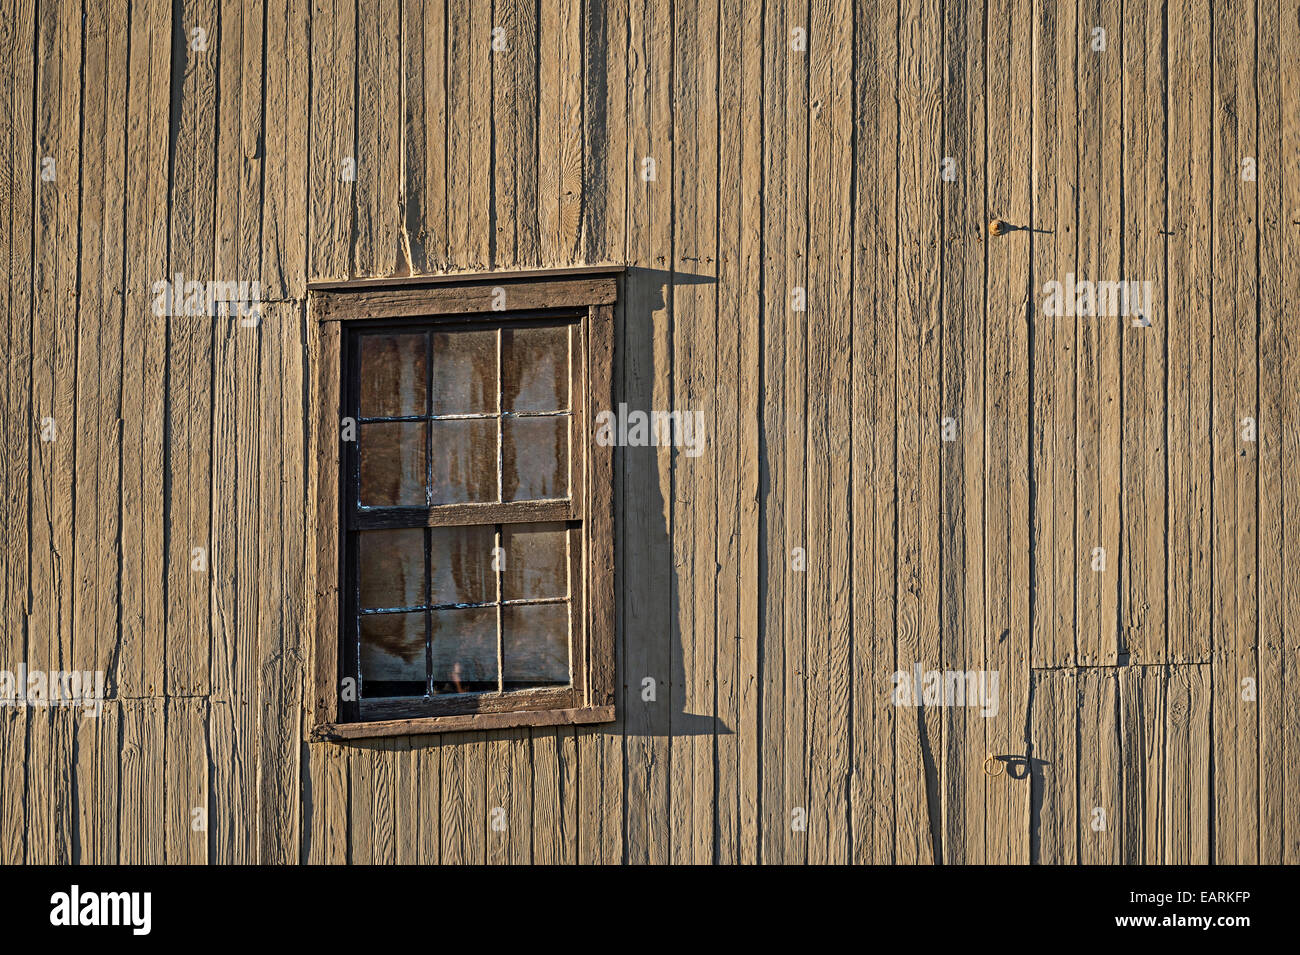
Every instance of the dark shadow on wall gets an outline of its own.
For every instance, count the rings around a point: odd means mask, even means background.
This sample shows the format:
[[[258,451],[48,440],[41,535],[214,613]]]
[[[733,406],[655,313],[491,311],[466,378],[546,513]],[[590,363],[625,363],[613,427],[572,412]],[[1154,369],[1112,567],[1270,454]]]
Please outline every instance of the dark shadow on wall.
[[[679,488],[694,486],[685,470],[716,467],[708,456],[718,453],[709,421],[702,456],[688,457],[685,447],[619,446],[615,448],[616,502],[615,526],[619,600],[618,665],[618,711],[627,736],[666,737],[729,735],[733,730],[697,701],[689,709],[684,705],[688,685],[706,683],[714,698],[716,650],[709,634],[719,639],[713,614],[684,635],[682,608],[691,604],[697,579],[717,575],[716,551],[683,555],[687,563],[678,567],[673,543],[674,510],[664,491],[669,490],[683,502]],[[625,274],[616,331],[615,404],[631,412],[706,410],[686,407],[689,397],[674,393],[676,362],[691,359],[674,351],[675,289],[717,282],[715,276],[632,267]],[[647,700],[648,681],[653,681],[653,700]],[[678,548],[691,543],[678,540]]]

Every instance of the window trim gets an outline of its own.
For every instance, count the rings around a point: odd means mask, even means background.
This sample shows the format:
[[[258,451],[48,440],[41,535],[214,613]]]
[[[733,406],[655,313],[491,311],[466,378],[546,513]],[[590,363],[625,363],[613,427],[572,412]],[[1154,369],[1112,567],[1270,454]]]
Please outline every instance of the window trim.
[[[614,315],[622,266],[601,266],[592,268],[312,283],[308,287],[308,333],[314,373],[312,427],[315,457],[315,603],[310,740],[333,740],[494,729],[507,727],[602,723],[615,720],[613,449],[594,442],[596,413],[613,407]],[[583,659],[571,687],[518,690],[500,694],[475,694],[477,712],[346,721],[340,711],[339,688],[344,669],[341,638],[344,527],[343,450],[339,422],[344,413],[343,323],[378,320],[384,324],[425,323],[445,318],[459,322],[473,321],[475,315],[494,322],[512,313],[549,311],[558,315],[579,312],[580,343],[585,353],[586,387],[573,401],[574,441],[582,440],[582,469],[570,501],[540,502],[538,519],[582,520],[580,572],[570,584],[583,612],[582,643],[571,651]],[[497,505],[459,505],[465,522],[487,522]],[[491,308],[503,288],[508,306],[504,312]],[[522,700],[530,702],[528,708],[500,708]],[[385,708],[373,702],[366,708],[372,713]]]

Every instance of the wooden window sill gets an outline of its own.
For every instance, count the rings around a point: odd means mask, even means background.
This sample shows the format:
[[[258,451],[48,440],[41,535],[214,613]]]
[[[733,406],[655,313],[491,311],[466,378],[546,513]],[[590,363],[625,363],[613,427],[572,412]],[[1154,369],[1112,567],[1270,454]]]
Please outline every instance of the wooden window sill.
[[[615,718],[615,706],[608,705],[553,710],[496,712],[347,723],[321,723],[312,728],[312,741],[343,741],[354,739],[476,731],[525,726],[578,725],[612,722]]]

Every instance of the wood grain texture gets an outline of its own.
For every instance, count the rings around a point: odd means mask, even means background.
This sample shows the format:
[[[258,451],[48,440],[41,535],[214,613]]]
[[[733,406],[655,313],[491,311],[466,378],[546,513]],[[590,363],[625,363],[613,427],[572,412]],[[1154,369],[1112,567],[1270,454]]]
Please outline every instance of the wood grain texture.
[[[0,860],[7,862],[799,862],[1300,862],[1300,517],[1300,337],[1289,315],[1300,251],[1300,24],[1280,2],[987,0],[975,4],[802,0],[753,6],[733,0],[248,0],[15,0],[0,26],[0,244],[6,259],[0,338],[0,668],[103,670],[108,699],[96,720],[41,705],[0,707]],[[578,514],[609,529],[610,549],[587,554],[587,600],[611,608],[590,636],[614,656],[546,726],[490,712],[454,723],[339,724],[334,649],[311,638],[336,610],[327,534],[339,522],[327,443],[336,440],[339,324],[371,313],[395,320],[490,311],[497,286],[513,311],[579,303],[600,318],[585,345],[599,393],[583,417],[617,406],[702,413],[704,448],[628,447],[589,456]],[[158,313],[155,283],[257,281],[260,321]],[[917,662],[926,670],[998,674],[997,707],[892,704],[892,690]],[[1151,283],[1147,315],[1049,314],[1047,285],[1067,280]]]

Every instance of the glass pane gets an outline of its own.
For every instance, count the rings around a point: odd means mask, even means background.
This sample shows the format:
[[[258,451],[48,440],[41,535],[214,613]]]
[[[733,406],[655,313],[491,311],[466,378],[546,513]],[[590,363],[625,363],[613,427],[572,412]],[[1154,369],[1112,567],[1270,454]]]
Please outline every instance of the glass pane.
[[[425,478],[425,424],[421,422],[409,423],[376,423],[360,425],[360,505],[367,506],[426,505]]]
[[[440,694],[491,691],[497,690],[497,652],[496,607],[432,611],[433,692]]]
[[[565,685],[569,684],[568,635],[568,603],[506,606],[502,608],[504,690],[519,689],[532,686]]]
[[[502,595],[505,600],[568,597],[568,565],[567,532],[564,523],[545,523],[541,524],[509,525],[503,527],[504,570]]]
[[[424,415],[426,406],[426,347],[424,333],[404,334],[372,333],[360,336],[360,412],[363,417],[382,417]]]
[[[436,415],[447,414],[495,413],[497,409],[497,355],[495,330],[441,332],[433,334],[433,390],[431,412]]]
[[[359,554],[358,568],[360,591],[360,605],[362,609],[413,607],[423,606],[425,602],[424,531],[420,529],[364,531],[358,534]]]
[[[497,419],[439,420],[431,422],[433,467],[432,504],[497,501]]]
[[[562,498],[568,497],[568,415],[549,417],[503,419],[502,489],[504,501]]]
[[[495,600],[495,576],[492,566],[495,533],[492,524],[457,527],[435,528],[431,530],[432,604],[458,604],[491,602]]]
[[[503,411],[538,411],[547,412],[569,410],[568,326],[507,328],[502,329]]]
[[[363,697],[423,695],[426,690],[425,612],[364,615],[360,617],[360,658]]]

